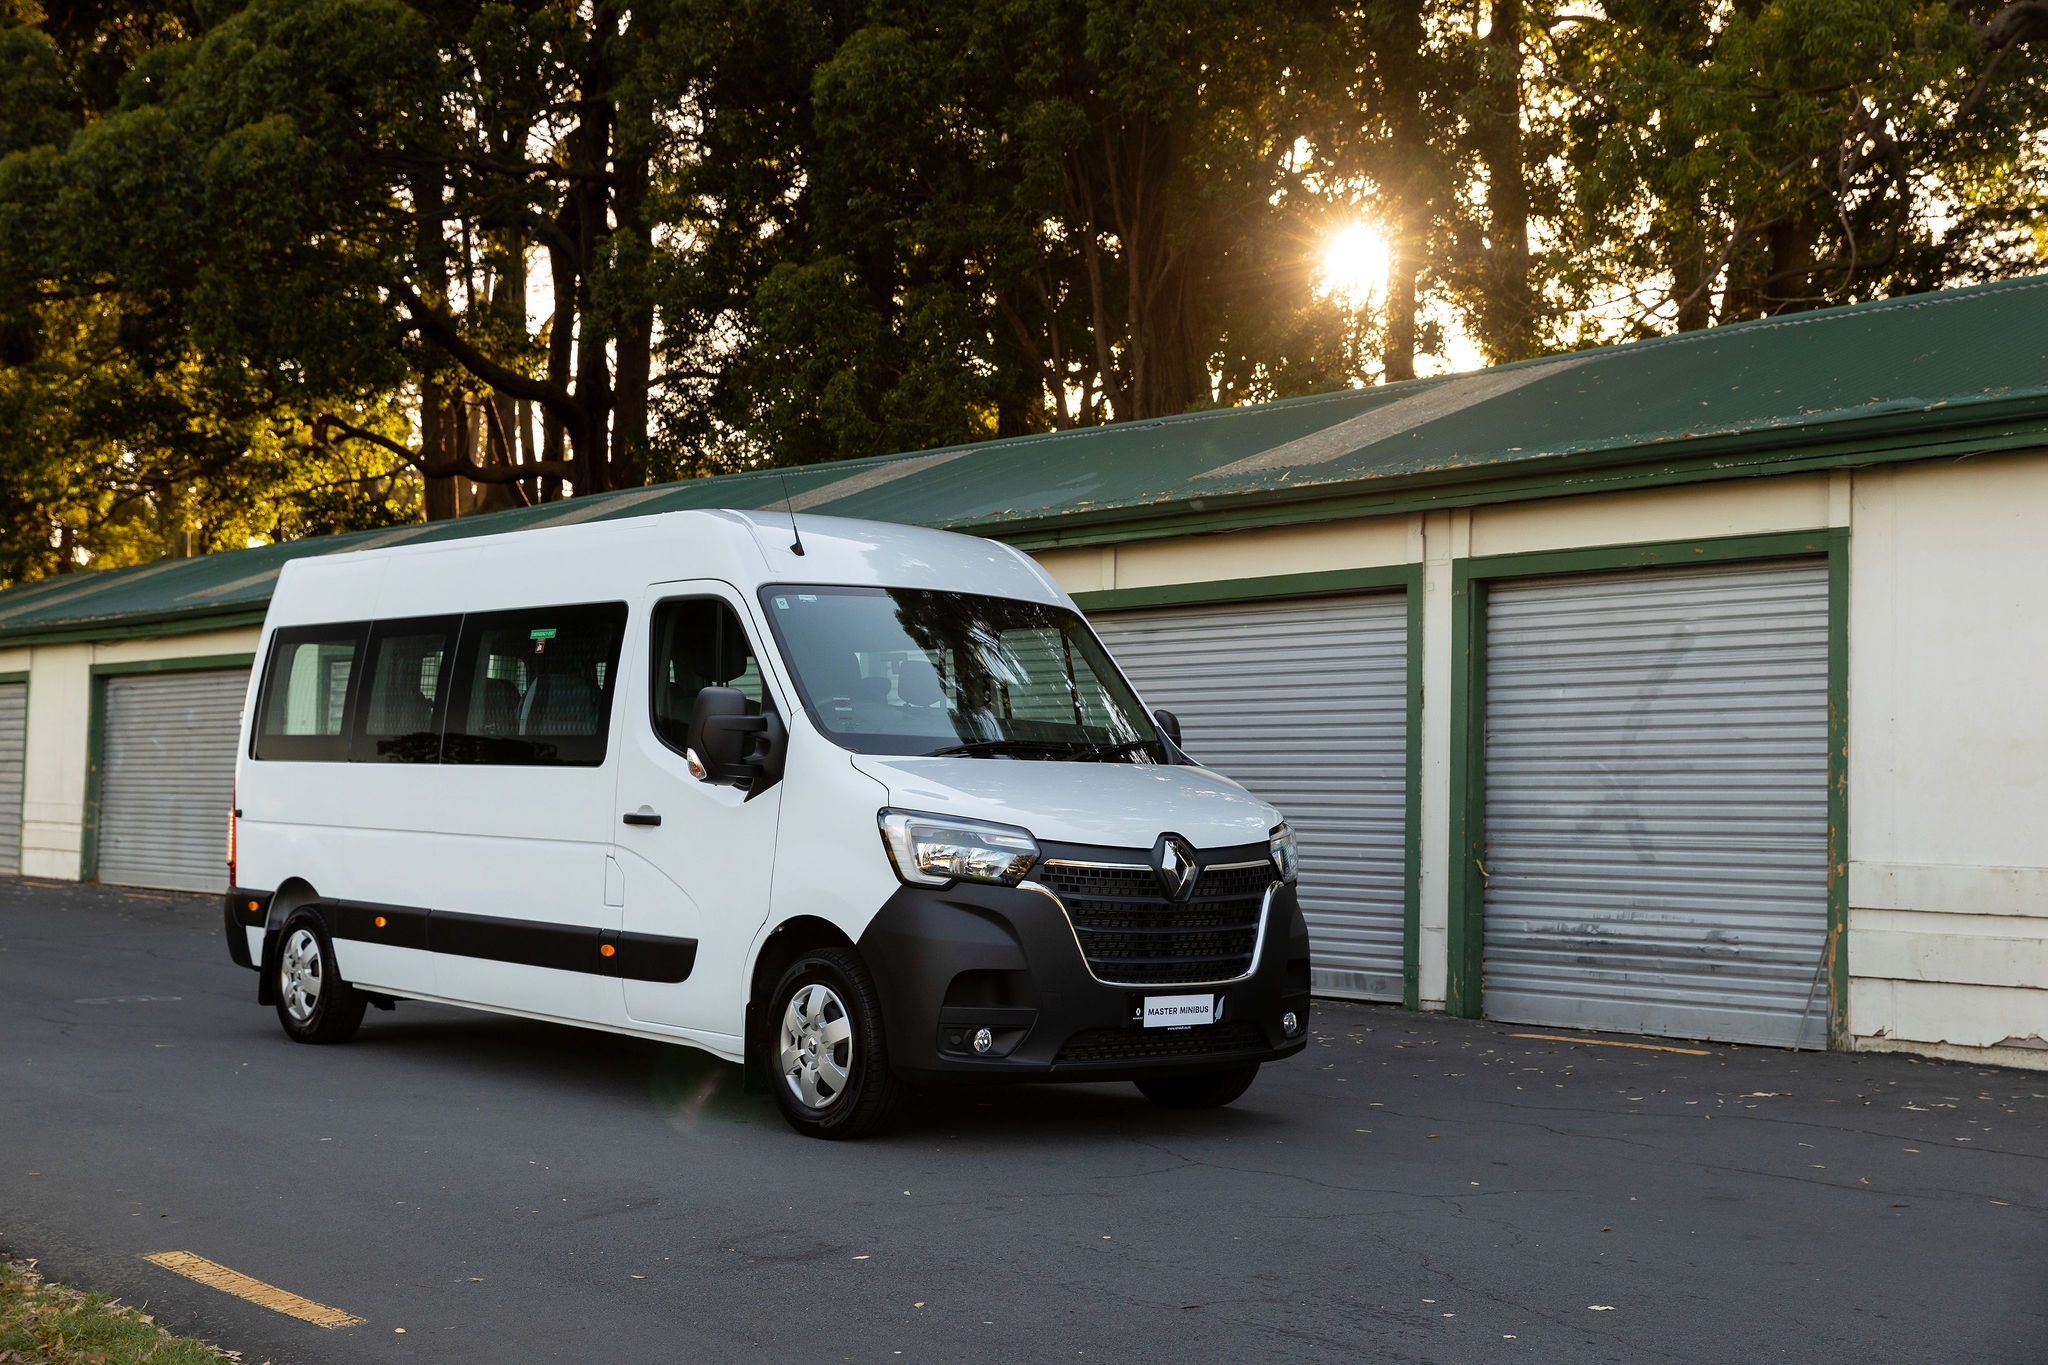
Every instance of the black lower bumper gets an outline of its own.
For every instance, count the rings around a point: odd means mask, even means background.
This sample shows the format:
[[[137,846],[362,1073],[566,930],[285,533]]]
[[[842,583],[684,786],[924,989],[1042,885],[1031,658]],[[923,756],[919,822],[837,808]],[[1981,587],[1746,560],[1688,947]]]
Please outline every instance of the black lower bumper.
[[[1309,1007],[1309,937],[1292,886],[1276,887],[1266,908],[1265,930],[1249,976],[1210,987],[1106,985],[1089,972],[1061,903],[1040,889],[960,884],[944,889],[901,888],[871,923],[858,944],[880,987],[892,1066],[903,1075],[921,1079],[1117,1080],[1212,1070],[1287,1057],[1304,1048]],[[1181,1028],[1145,1028],[1142,1013],[1145,997],[1194,994],[1218,996],[1216,1022]],[[973,1039],[986,1027],[991,1049],[977,1055]],[[1298,1030],[1289,1038],[1281,1021],[1291,1011]]]
[[[226,940],[231,959],[236,965],[254,970],[258,966],[250,955],[246,930],[250,928],[264,929],[267,925],[268,913],[274,892],[251,890],[231,887],[225,894],[223,902]]]

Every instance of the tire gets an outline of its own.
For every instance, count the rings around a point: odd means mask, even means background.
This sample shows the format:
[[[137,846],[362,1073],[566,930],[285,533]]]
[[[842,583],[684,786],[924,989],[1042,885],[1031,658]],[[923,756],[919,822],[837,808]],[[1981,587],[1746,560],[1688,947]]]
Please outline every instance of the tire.
[[[1258,1062],[1219,1071],[1155,1077],[1137,1081],[1136,1085],[1146,1097],[1162,1107],[1177,1109],[1202,1109],[1223,1107],[1242,1096],[1254,1081],[1260,1069]]]
[[[357,1032],[369,1000],[339,976],[331,941],[321,920],[312,910],[302,909],[289,916],[279,936],[277,958],[272,968],[278,1018],[287,1036],[300,1043],[324,1044],[345,1042]]]
[[[903,1083],[891,1072],[877,988],[858,955],[850,949],[824,948],[802,955],[787,969],[771,996],[763,1045],[772,1090],[783,1116],[797,1132],[817,1138],[848,1139],[872,1135],[887,1122],[903,1090]]]

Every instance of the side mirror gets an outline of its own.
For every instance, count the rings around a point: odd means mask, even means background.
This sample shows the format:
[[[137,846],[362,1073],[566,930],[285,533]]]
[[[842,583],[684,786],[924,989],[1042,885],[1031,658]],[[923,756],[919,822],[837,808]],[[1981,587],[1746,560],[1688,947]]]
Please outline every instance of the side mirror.
[[[780,779],[787,731],[772,710],[760,715],[749,714],[747,697],[735,688],[705,687],[697,694],[686,736],[686,759],[693,775],[701,781],[747,787],[750,799]]]
[[[1173,712],[1163,709],[1158,709],[1153,712],[1153,719],[1159,730],[1178,748],[1182,743],[1182,734],[1179,720]]]

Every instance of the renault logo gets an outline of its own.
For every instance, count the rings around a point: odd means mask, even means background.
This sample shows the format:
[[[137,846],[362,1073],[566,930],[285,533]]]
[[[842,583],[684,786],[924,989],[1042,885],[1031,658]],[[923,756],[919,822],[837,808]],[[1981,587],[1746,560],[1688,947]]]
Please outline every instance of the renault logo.
[[[1178,834],[1161,834],[1154,848],[1152,856],[1153,866],[1169,898],[1175,901],[1185,900],[1192,890],[1199,872],[1194,848]]]

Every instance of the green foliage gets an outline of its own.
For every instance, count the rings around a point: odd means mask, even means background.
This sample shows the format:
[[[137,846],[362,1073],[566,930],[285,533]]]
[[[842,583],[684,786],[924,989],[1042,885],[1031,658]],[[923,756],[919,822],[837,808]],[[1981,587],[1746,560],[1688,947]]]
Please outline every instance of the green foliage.
[[[439,517],[731,468],[831,460],[1170,413],[1404,377],[1461,332],[1490,360],[2027,271],[2043,260],[2047,13],[2037,0],[1474,0],[589,0],[86,0],[0,3],[0,580],[416,517]],[[1361,221],[1390,242],[1387,286],[1370,300],[1335,296],[1319,278],[1326,244]]]
[[[49,1365],[216,1365],[233,1358],[193,1339],[174,1336],[144,1314],[121,1305],[104,1295],[83,1293],[45,1282],[29,1265],[0,1258],[0,1361],[45,1362]]]

